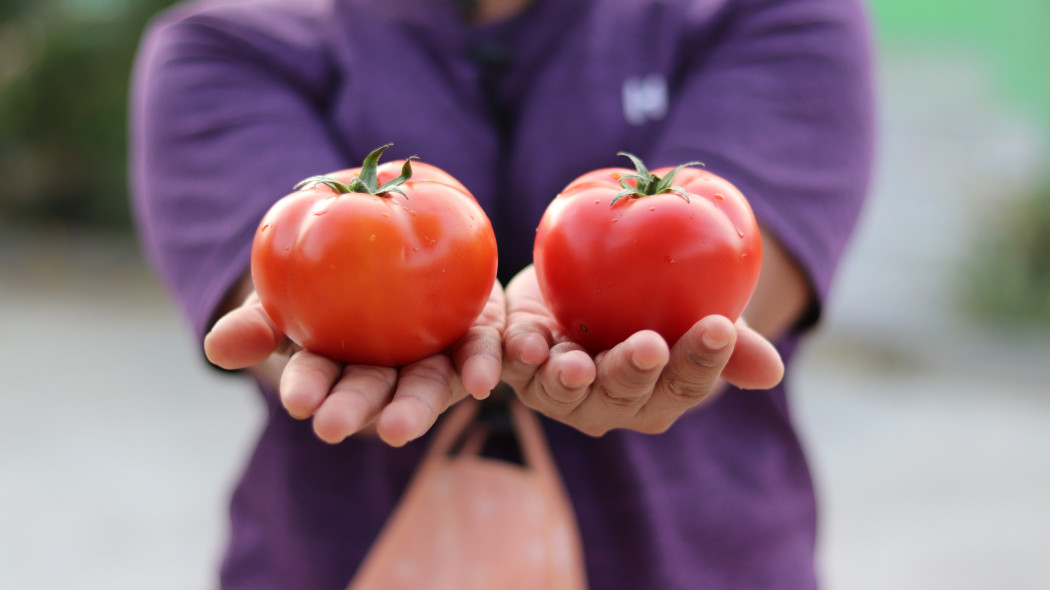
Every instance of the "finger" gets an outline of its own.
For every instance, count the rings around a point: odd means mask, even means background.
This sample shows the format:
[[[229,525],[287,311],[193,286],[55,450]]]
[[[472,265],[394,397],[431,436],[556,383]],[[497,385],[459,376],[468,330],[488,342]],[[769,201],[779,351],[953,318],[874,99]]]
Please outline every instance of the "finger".
[[[540,366],[533,377],[522,387],[517,389],[520,398],[525,405],[555,419],[565,419],[584,401],[595,379],[597,371],[594,361],[590,355],[577,344],[566,342],[557,345],[551,349],[549,359]]]
[[[464,389],[475,398],[484,399],[498,384],[501,378],[503,354],[502,336],[506,321],[506,309],[502,288],[497,282],[482,313],[468,332],[453,348],[453,359]]]
[[[646,432],[659,432],[666,429],[685,411],[701,403],[715,391],[722,372],[732,353],[736,339],[736,330],[734,324],[724,317],[715,315],[701,319],[672,347],[670,361],[663,371],[652,397],[645,407],[640,417]]]
[[[340,365],[328,358],[302,349],[290,358],[280,378],[279,393],[282,404],[291,416],[303,420],[314,414],[321,405],[341,373]]]
[[[392,368],[366,365],[348,365],[343,369],[341,377],[324,399],[314,414],[313,427],[317,436],[328,443],[335,444],[354,434],[373,421],[391,396],[397,379],[397,370]]]
[[[530,266],[521,272],[509,283],[506,291],[507,323],[503,338],[504,354],[503,379],[517,389],[524,387],[534,376],[538,368],[549,358],[551,346],[555,345],[554,322],[537,285],[534,269]]]
[[[423,435],[436,421],[438,417],[453,401],[455,374],[451,360],[446,355],[436,355],[402,368],[392,401],[379,415],[377,426],[378,433],[383,440],[392,446],[401,446]],[[461,391],[459,397],[463,397],[466,393]]]
[[[611,426],[628,423],[649,399],[664,367],[669,363],[670,351],[665,340],[657,332],[642,330],[597,358],[597,378],[590,394],[574,413],[582,424],[604,425],[606,430]]]
[[[523,327],[530,331],[548,335],[555,342],[560,342],[568,339],[550,310],[542,294],[535,274],[534,267],[528,266],[512,279],[506,290],[507,326],[507,331],[512,332]]]
[[[462,384],[467,393],[478,399],[485,399],[501,380],[503,354],[500,333],[492,327],[476,326],[469,330],[467,335],[454,348],[453,356],[455,365],[459,371]]]
[[[730,383],[742,389],[767,389],[776,386],[783,378],[785,369],[783,361],[774,345],[757,332],[749,327],[742,320],[737,323],[737,338],[734,350],[723,372],[723,378]]]
[[[209,361],[220,367],[230,370],[242,369],[263,362],[286,341],[286,337],[266,313],[257,297],[253,294],[243,305],[234,309],[219,319],[204,338],[204,350]]]
[[[533,379],[539,367],[550,357],[552,341],[550,333],[543,324],[534,322],[509,324],[504,339],[503,364],[502,371],[504,380],[516,389],[522,387]]]

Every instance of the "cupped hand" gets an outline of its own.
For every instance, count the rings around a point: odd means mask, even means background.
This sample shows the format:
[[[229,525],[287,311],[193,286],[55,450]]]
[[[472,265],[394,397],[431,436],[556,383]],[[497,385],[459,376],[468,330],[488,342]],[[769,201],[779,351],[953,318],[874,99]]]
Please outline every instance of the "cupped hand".
[[[775,386],[782,379],[784,368],[780,356],[771,343],[741,321],[735,323],[722,316],[703,317],[671,347],[654,331],[639,331],[611,349],[593,357],[580,346],[568,340],[544,302],[532,266],[518,274],[507,287],[507,326],[504,335],[504,358],[503,379],[513,387],[526,406],[596,437],[618,427],[652,434],[665,431],[685,412],[713,398],[723,380],[745,389],[763,389]]]
[[[219,319],[204,340],[205,355],[214,364],[229,370],[251,368],[257,377],[278,389],[282,404],[291,416],[301,419],[312,418],[314,431],[322,440],[334,444],[373,425],[379,436],[390,445],[400,446],[424,434],[450,405],[469,395],[480,399],[486,397],[501,379],[502,333],[505,323],[505,302],[502,288],[497,282],[482,313],[468,331],[450,350],[398,368],[342,363],[302,349],[290,342],[266,313],[254,291],[241,304]]]

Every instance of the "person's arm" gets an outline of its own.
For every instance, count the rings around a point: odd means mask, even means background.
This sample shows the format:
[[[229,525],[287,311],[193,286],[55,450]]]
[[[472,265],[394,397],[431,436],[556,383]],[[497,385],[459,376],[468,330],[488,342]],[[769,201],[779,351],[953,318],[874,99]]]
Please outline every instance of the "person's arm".
[[[363,160],[363,154],[344,154],[324,118],[334,67],[315,32],[319,25],[305,7],[292,3],[272,10],[285,10],[286,14],[258,10],[255,4],[241,4],[173,13],[152,26],[143,43],[136,66],[132,102],[132,155],[134,206],[138,228],[155,266],[168,284],[213,363],[232,370],[256,366],[256,376],[280,390],[281,400],[295,418],[314,417],[314,428],[325,441],[337,442],[375,420],[380,435],[390,444],[402,444],[426,431],[449,404],[468,393],[484,397],[500,380],[500,335],[504,309],[501,289],[497,285],[487,309],[469,335],[447,355],[438,355],[400,369],[348,366],[301,351],[296,353],[253,297],[248,271],[251,243],[257,224],[269,207],[303,178],[348,167],[345,162]],[[289,361],[274,352],[295,352]]]
[[[762,230],[763,256],[759,282],[751,299],[743,315],[752,329],[771,341],[776,341],[798,323],[815,303],[813,288],[797,260],[782,246],[779,240],[770,231]]]
[[[670,427],[683,413],[713,398],[723,380],[744,389],[774,387],[783,377],[783,364],[772,342],[789,332],[805,330],[816,321],[833,272],[866,192],[872,157],[872,94],[866,21],[861,3],[796,0],[773,3],[762,2],[726,4],[725,9],[744,7],[697,38],[694,63],[671,104],[663,133],[644,160],[658,167],[696,159],[735,184],[748,197],[763,228],[764,251],[761,281],[740,323],[716,315],[701,319],[671,348],[654,332],[639,332],[617,346],[592,358],[577,344],[565,340],[540,295],[533,270],[527,269],[508,285],[508,324],[505,336],[504,377],[529,407],[595,436],[617,427],[655,433]]]

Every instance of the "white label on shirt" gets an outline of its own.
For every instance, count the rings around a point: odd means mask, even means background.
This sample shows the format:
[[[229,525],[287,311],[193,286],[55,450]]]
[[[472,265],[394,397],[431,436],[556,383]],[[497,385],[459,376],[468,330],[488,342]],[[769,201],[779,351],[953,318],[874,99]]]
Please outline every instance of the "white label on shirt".
[[[668,104],[667,93],[667,84],[665,79],[662,75],[654,73],[640,78],[627,78],[624,82],[622,90],[623,110],[625,119],[629,124],[637,126],[650,121],[658,121],[666,117]]]

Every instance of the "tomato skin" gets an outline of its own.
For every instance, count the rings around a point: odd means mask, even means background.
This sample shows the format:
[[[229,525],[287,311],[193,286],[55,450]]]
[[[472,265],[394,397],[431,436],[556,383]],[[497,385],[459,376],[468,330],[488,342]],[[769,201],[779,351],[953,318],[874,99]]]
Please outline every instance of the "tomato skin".
[[[462,337],[487,303],[496,278],[497,248],[489,218],[464,186],[437,167],[414,161],[412,177],[399,187],[405,193],[390,192],[380,195],[355,192],[340,194],[322,183],[290,194],[278,201],[262,219],[253,242],[251,265],[255,288],[268,315],[291,339],[306,349],[342,362],[390,366],[404,365],[441,352]],[[398,175],[404,160],[384,163],[376,168],[380,185]],[[359,167],[328,175],[347,184],[361,172]]]
[[[689,199],[676,192],[623,197],[610,204],[623,189],[619,179],[637,172],[623,167],[591,171],[570,183],[549,205],[539,225],[534,246],[534,262],[540,289],[567,336],[594,354],[609,349],[643,328],[657,331],[672,346],[697,320],[716,313],[735,321],[746,306],[757,283],[761,265],[762,243],[758,225],[744,195],[728,181],[703,169],[683,168],[674,177],[674,184],[685,190]],[[673,169],[663,167],[652,172],[662,177]]]

